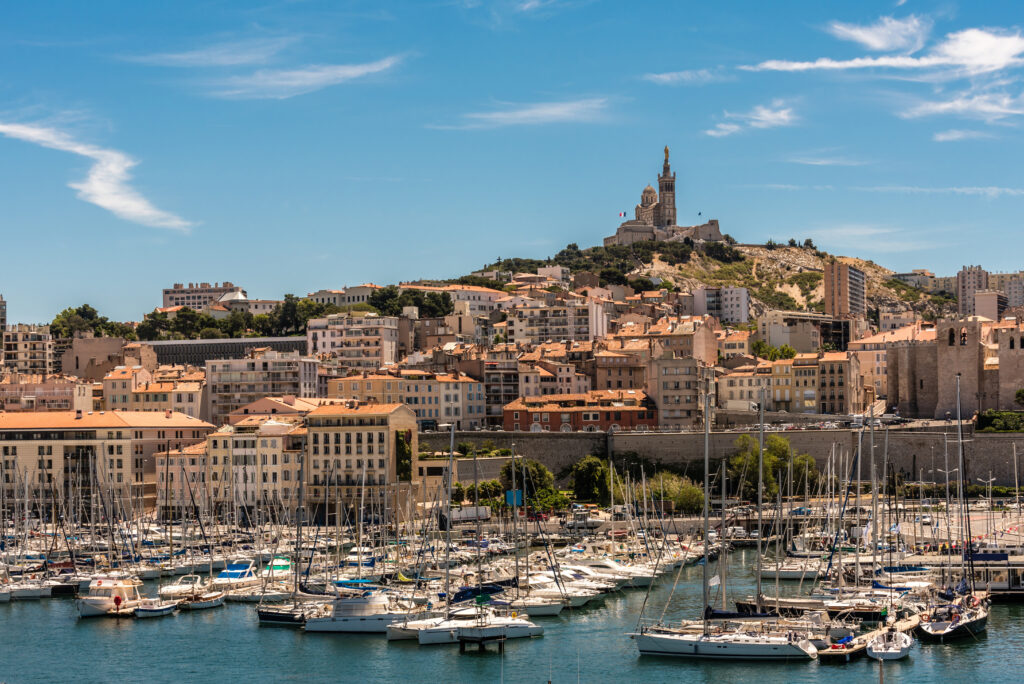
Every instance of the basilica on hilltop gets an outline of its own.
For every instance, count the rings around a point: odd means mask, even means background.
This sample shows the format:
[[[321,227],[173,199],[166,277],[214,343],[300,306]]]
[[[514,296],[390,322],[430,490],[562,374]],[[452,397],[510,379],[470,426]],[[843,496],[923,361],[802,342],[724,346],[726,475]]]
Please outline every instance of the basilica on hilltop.
[[[619,226],[614,235],[604,238],[604,246],[617,245],[626,245],[640,241],[681,241],[687,238],[694,240],[716,241],[723,239],[717,220],[711,220],[703,225],[682,227],[677,225],[675,196],[676,174],[670,170],[669,149],[666,145],[664,152],[664,162],[662,172],[658,179],[658,190],[649,185],[642,191],[640,203],[635,207],[635,218],[624,222]]]

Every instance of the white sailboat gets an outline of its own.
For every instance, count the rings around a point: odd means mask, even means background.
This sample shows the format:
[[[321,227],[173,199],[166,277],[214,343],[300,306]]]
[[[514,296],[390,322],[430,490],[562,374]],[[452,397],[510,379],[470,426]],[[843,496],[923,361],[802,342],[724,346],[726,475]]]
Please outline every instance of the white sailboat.
[[[867,656],[879,660],[898,660],[908,656],[914,642],[913,638],[908,634],[894,630],[889,630],[872,638],[867,644]]]
[[[77,605],[81,617],[88,617],[108,615],[122,615],[131,616],[142,601],[138,588],[142,582],[135,579],[120,578],[118,579],[97,579],[90,584],[88,595],[78,598]]]

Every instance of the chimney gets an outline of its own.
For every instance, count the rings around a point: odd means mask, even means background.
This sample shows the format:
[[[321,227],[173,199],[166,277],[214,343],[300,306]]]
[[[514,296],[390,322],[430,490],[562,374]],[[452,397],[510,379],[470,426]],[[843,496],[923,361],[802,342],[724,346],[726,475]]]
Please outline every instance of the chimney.
[[[83,412],[81,409],[77,409],[76,412],[75,419],[80,421],[83,417]]]
[[[294,406],[296,399],[296,395],[284,395],[281,400],[286,404],[290,406]]]
[[[165,417],[166,419],[170,419],[172,416],[172,411],[168,409],[168,410],[165,411]]]

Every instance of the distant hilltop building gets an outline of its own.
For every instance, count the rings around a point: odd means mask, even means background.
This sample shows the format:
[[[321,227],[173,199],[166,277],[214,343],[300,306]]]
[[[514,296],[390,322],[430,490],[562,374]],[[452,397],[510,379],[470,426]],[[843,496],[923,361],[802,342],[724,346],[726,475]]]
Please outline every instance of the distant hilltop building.
[[[624,221],[618,228],[615,234],[604,239],[604,246],[619,245],[626,245],[641,241],[681,241],[686,238],[696,240],[717,241],[723,239],[717,220],[711,220],[703,225],[683,227],[676,225],[675,182],[676,178],[675,173],[671,171],[669,160],[669,149],[666,145],[662,174],[658,178],[658,190],[649,185],[642,191],[640,204],[635,206],[635,219]]]

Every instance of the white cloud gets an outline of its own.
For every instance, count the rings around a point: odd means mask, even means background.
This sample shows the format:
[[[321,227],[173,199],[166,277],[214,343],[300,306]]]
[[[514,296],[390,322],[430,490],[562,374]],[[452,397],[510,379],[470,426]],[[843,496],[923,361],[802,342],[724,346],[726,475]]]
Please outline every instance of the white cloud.
[[[685,70],[672,72],[650,73],[642,75],[643,80],[662,85],[698,85],[729,80],[728,76],[720,72],[707,69]]]
[[[709,129],[704,131],[706,135],[714,137],[723,137],[737,133],[744,129],[743,127],[737,124],[729,123],[718,123],[713,129]]]
[[[1024,114],[1024,97],[1011,95],[1003,91],[972,91],[958,93],[945,100],[922,102],[902,112],[901,116],[905,118],[915,118],[933,115],[956,115],[984,120],[990,122],[1013,116]]]
[[[705,130],[705,134],[714,137],[723,137],[737,133],[747,128],[756,128],[760,129],[791,125],[795,123],[798,119],[792,108],[783,100],[775,99],[768,106],[760,105],[745,113],[734,113],[726,111],[724,116],[740,123],[719,123],[713,129]]]
[[[1019,31],[1012,33],[1003,30],[971,28],[949,34],[926,54],[920,57],[905,55],[895,55],[875,57],[862,57],[846,60],[822,58],[812,61],[769,60],[756,65],[739,67],[749,71],[779,71],[796,72],[816,70],[844,70],[874,68],[885,68],[909,70],[947,70],[951,76],[974,75],[999,71],[1024,64],[1024,40]]]
[[[402,61],[402,56],[394,55],[370,63],[343,65],[311,65],[295,69],[268,69],[260,70],[248,75],[230,77],[216,83],[212,94],[219,97],[234,99],[285,99],[367,76],[387,71],[398,65]]]
[[[524,0],[518,3],[517,3],[515,7],[517,11],[524,12],[531,12],[549,6],[556,4],[559,0]]]
[[[959,141],[971,139],[977,139],[992,138],[990,134],[980,131],[953,129],[945,131],[937,132],[933,135],[933,141],[938,142],[946,142]]]
[[[523,125],[537,125],[555,123],[590,122],[600,121],[608,106],[607,98],[589,98],[569,101],[527,104],[490,112],[475,112],[462,115],[464,123],[455,125],[430,126],[441,129],[481,129]]]
[[[186,230],[193,224],[173,214],[158,209],[127,183],[131,178],[130,169],[139,162],[119,151],[108,149],[77,141],[69,135],[56,129],[41,126],[0,122],[0,134],[11,138],[33,143],[48,148],[71,153],[88,158],[94,162],[85,179],[75,183],[69,183],[69,187],[77,190],[79,198],[109,211],[122,219],[148,226]]]
[[[854,190],[869,192],[904,193],[909,194],[949,194],[969,196],[979,196],[991,199],[1002,197],[1017,197],[1024,196],[1024,188],[1015,188],[995,186],[965,186],[943,187],[895,186],[873,186],[871,187],[855,187]]]
[[[827,31],[837,38],[856,42],[871,50],[884,52],[899,51],[910,53],[917,51],[923,46],[932,26],[930,20],[911,15],[903,19],[896,19],[890,16],[882,17],[874,24],[866,26],[833,21]]]
[[[159,66],[178,67],[215,67],[236,66],[265,63],[286,47],[296,41],[295,37],[277,37],[221,43],[193,50],[174,53],[159,53],[127,57],[128,61]]]

